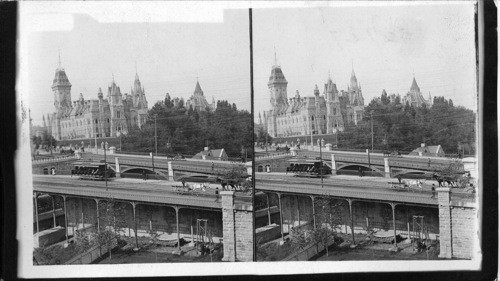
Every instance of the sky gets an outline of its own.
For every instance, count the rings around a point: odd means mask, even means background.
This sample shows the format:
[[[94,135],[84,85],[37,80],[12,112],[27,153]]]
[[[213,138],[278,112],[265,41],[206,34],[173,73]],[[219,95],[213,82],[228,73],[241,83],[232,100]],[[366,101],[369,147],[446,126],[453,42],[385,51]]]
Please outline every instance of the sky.
[[[216,5],[210,6],[188,4],[152,2],[140,5],[134,2],[104,3],[31,2],[21,5],[21,71],[24,91],[28,92],[31,115],[34,125],[42,125],[42,116],[55,110],[51,84],[60,61],[72,85],[71,93],[73,101],[77,100],[81,92],[85,99],[96,99],[99,87],[107,96],[107,88],[113,79],[121,89],[122,94],[129,93],[134,81],[136,68],[150,107],[156,102],[164,99],[167,92],[172,97],[182,97],[186,100],[192,95],[198,80],[208,102],[212,103],[212,96],[217,100],[226,100],[237,105],[238,109],[251,110],[250,81],[249,18],[248,9],[225,9]]]
[[[389,93],[406,94],[409,90],[414,76],[426,99],[430,91],[431,96],[443,96],[447,99],[452,99],[455,105],[461,105],[476,111],[477,95],[474,28],[474,7],[472,2],[438,4],[411,2],[371,6],[331,7],[259,9],[253,10],[254,49],[255,121],[258,122],[258,113],[270,109],[270,96],[267,84],[275,58],[275,51],[277,60],[288,82],[288,98],[293,97],[298,89],[301,96],[312,96],[315,84],[319,87],[321,93],[329,74],[339,90],[346,90],[353,68],[361,86],[366,105],[375,97],[379,97],[384,89]]]
[[[99,88],[106,94],[113,77],[123,93],[129,93],[137,70],[150,107],[168,93],[174,97],[188,98],[192,95],[198,78],[207,100],[227,100],[242,109],[251,110],[248,11],[243,3],[167,2],[42,2],[22,2],[20,37],[21,91],[28,93],[32,119],[35,125],[41,125],[41,116],[54,111],[51,83],[60,60],[72,85],[72,100],[76,100],[81,92],[85,99],[95,99]],[[425,98],[430,94],[453,100],[454,104],[476,110],[477,91],[474,34],[474,2],[360,2],[324,2],[253,2],[253,53],[255,122],[259,113],[270,108],[270,98],[267,82],[276,57],[288,82],[288,97],[293,97],[297,89],[302,96],[311,96],[316,83],[321,90],[329,74],[339,90],[346,90],[353,67],[360,84],[366,105],[384,89],[389,93],[407,94],[414,76]]]

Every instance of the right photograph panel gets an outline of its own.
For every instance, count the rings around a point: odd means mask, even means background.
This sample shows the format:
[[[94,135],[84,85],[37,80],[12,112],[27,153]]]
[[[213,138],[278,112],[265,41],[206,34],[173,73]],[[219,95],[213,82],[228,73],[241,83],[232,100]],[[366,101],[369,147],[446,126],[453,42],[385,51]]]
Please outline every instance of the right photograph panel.
[[[478,231],[479,208],[478,203],[478,100],[476,33],[476,3],[393,3],[385,5],[362,6],[358,5],[331,7],[253,9],[255,160],[255,196],[254,200],[256,261],[450,260],[476,261],[481,259]]]

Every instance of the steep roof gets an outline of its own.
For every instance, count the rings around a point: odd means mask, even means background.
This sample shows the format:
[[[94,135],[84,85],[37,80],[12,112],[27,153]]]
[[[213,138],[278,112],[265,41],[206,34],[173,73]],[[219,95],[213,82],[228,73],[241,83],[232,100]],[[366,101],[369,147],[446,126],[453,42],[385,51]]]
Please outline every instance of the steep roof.
[[[198,159],[202,159],[204,155],[206,160],[220,160],[226,156],[225,153],[224,149],[213,149],[209,150],[204,150],[198,153],[191,158]]]
[[[277,83],[284,83],[286,84],[287,82],[281,69],[279,66],[273,66],[269,80],[268,84]]]
[[[416,81],[415,77],[413,77],[413,81],[411,86],[410,91],[420,92],[420,89]]]
[[[194,95],[202,95],[203,97],[203,92],[200,85],[198,81],[197,82],[194,92]]]
[[[53,81],[52,87],[62,86],[66,86],[70,87],[72,86],[66,74],[64,69],[60,68],[59,67],[56,71]]]

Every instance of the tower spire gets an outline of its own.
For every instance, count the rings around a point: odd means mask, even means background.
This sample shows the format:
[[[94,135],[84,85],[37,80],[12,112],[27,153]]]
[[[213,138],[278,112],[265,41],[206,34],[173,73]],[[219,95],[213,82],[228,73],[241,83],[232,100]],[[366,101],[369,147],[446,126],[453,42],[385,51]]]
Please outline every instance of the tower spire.
[[[277,66],[278,65],[277,62],[276,48],[274,44],[274,65]]]

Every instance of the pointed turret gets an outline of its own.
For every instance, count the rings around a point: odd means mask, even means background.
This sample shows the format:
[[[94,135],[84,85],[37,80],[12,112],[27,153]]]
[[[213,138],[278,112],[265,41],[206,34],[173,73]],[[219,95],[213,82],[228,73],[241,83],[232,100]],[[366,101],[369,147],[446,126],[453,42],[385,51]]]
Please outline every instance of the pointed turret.
[[[319,96],[319,90],[317,85],[316,83],[314,90],[314,94],[315,96]]]
[[[410,92],[420,92],[420,89],[416,81],[415,77],[413,77],[412,86],[411,84]]]
[[[197,81],[195,89],[193,94],[195,95],[199,95],[203,96],[203,92],[199,83],[199,81]]]
[[[352,71],[351,75],[349,89],[352,91],[356,91],[354,90],[358,89],[358,84],[357,79],[353,68]]]
[[[103,99],[103,95],[102,90],[100,87],[98,90],[98,94],[97,95],[99,100]]]

